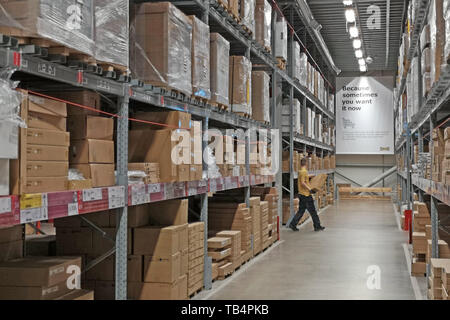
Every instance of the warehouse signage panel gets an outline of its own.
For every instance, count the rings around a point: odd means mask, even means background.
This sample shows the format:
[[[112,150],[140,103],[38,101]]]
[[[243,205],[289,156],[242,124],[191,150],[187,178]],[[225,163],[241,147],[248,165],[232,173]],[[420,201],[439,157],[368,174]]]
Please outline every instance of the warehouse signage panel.
[[[344,77],[336,79],[338,91],[336,97],[336,131],[336,154],[369,154],[390,155],[394,154],[394,135],[392,77]]]

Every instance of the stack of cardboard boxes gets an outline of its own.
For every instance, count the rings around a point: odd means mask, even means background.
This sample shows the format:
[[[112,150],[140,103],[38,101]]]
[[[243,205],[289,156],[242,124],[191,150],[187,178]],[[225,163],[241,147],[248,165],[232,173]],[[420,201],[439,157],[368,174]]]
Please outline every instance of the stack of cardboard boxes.
[[[75,169],[82,174],[84,178],[90,180],[92,187],[103,187],[115,185],[114,164],[115,159],[114,154],[114,143],[113,139],[114,125],[114,120],[110,118],[87,115],[71,115],[68,119],[68,129],[70,132],[71,141],[70,152],[70,165],[71,169]]]
[[[263,250],[270,246],[271,242],[269,242],[269,217],[268,219],[269,213],[269,205],[268,201],[261,201],[260,204],[261,224],[261,228],[262,248]]]
[[[203,222],[199,222],[195,223],[188,224],[189,247],[188,256],[188,295],[190,296],[203,288],[204,274],[204,240],[205,226]]]
[[[426,272],[426,259],[428,243],[427,238],[426,230],[426,226],[431,224],[430,214],[428,208],[426,204],[421,202],[416,201],[414,202],[413,223],[413,243],[412,241],[413,249],[413,256],[411,270],[412,275],[419,276],[423,276]]]
[[[24,244],[23,245],[24,234],[23,236],[24,230],[24,226],[20,225],[9,227],[0,227],[0,262],[19,258],[23,258],[23,250]]]
[[[233,267],[233,270],[234,269],[238,268],[241,264],[242,260],[241,259],[242,255],[241,244],[241,232],[239,231],[231,231],[233,230],[227,231],[226,230],[220,232],[216,234],[216,237],[224,238],[228,238],[231,239],[231,243],[230,247],[231,251],[229,258],[228,256],[228,261],[232,263]],[[219,271],[219,277],[221,274],[220,269]]]
[[[268,51],[271,52],[271,24],[272,8],[270,4],[267,0],[256,0],[255,11],[255,38],[258,43]]]
[[[279,197],[277,193],[277,188],[253,187],[251,189],[251,196],[258,196],[263,200],[268,202],[268,230],[269,234],[268,241],[271,244],[278,240],[278,236],[277,232],[278,228],[278,201]]]
[[[13,194],[35,193],[67,190],[69,150],[69,134],[66,130],[67,107],[65,103],[40,97],[23,92],[25,97],[22,103],[21,110],[21,118],[25,120],[27,127],[20,129],[19,160],[11,160],[10,176],[11,192]]]
[[[430,264],[431,273],[428,279],[428,300],[449,300],[450,282],[450,259],[431,259]]]
[[[283,224],[286,224],[288,221],[291,215],[290,208],[290,202],[289,198],[283,198]],[[299,208],[299,200],[298,198],[294,198],[293,203],[293,213],[295,214],[298,212]],[[299,221],[299,224],[303,223],[306,219],[306,213],[303,218],[302,221]]]
[[[270,80],[270,76],[266,72],[262,71],[253,71],[251,83],[252,83],[252,115],[253,119],[263,122],[270,123],[270,92],[269,88]]]
[[[129,183],[132,183],[136,181],[141,182],[146,184],[150,184],[159,183],[160,181],[159,163],[129,163],[128,166],[128,170],[131,171],[143,172],[145,175],[145,177],[134,178],[133,176],[129,174]]]
[[[442,165],[441,167],[442,169],[441,175],[442,174],[441,182],[446,185],[450,185],[450,127],[449,127],[444,130],[444,155]]]
[[[441,182],[443,169],[442,167],[445,153],[444,130],[440,128],[435,128],[432,133],[433,144],[432,155],[432,180],[436,182]]]
[[[30,257],[0,262],[0,300],[93,300],[93,292],[79,289],[79,279],[76,275],[76,268],[81,269],[81,258],[77,257]]]
[[[252,254],[252,217],[245,203],[227,202],[228,197],[222,197],[224,198],[215,197],[211,198],[208,204],[209,218],[208,222],[209,230],[216,232],[223,230],[241,231],[241,250],[245,251],[245,255]]]
[[[228,237],[213,237],[208,239],[208,254],[212,259],[213,263],[212,268],[213,280],[218,278],[222,279],[231,273],[234,272],[233,263],[230,258],[233,251],[233,245],[232,238]],[[237,261],[240,263],[240,260]]]

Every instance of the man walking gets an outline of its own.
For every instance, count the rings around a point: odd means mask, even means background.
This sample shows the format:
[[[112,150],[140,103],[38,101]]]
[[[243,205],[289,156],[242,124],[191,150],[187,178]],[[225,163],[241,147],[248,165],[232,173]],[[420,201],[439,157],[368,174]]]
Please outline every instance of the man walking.
[[[325,227],[321,226],[320,220],[317,213],[312,195],[310,194],[316,192],[316,190],[312,189],[309,183],[309,177],[307,169],[307,162],[304,157],[301,161],[301,166],[298,177],[298,187],[300,204],[299,205],[299,210],[291,222],[289,226],[293,231],[299,231],[297,225],[307,209],[310,214],[313,221],[314,231],[321,231],[325,229]]]

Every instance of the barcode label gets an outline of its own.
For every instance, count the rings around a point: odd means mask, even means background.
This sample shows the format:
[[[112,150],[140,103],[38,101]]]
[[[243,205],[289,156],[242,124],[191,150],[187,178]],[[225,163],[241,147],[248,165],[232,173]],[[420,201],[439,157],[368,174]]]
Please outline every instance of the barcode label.
[[[68,216],[72,216],[79,215],[79,210],[78,203],[69,203],[68,206]]]
[[[9,197],[5,197],[7,198],[0,198],[0,214],[4,213],[8,213],[11,212],[12,208],[11,203],[11,198]]]
[[[122,187],[112,187],[108,188],[108,195],[109,209],[113,209],[120,208],[125,206],[125,197],[124,188]]]
[[[102,200],[103,198],[102,188],[97,188],[95,189],[87,189],[83,190],[83,201],[86,202]]]
[[[34,208],[30,208],[26,209],[20,211],[20,220],[22,224],[24,223],[28,223],[46,220],[48,220],[48,209],[45,205],[45,207]]]
[[[148,187],[148,193],[157,193],[161,192],[161,185],[159,184],[149,184]]]
[[[131,201],[133,206],[150,202],[150,196],[146,191],[146,185],[144,184],[139,184],[135,185],[132,185],[131,192],[132,192],[131,197]]]

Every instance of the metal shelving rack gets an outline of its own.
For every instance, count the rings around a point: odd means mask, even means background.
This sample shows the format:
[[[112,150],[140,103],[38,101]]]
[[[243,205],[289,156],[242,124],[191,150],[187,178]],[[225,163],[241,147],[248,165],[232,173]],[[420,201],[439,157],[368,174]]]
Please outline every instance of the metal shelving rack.
[[[398,201],[399,208],[402,204],[407,206],[407,209],[411,210],[413,201],[414,188],[417,188],[420,202],[424,200],[424,194],[431,195],[431,208],[432,258],[436,258],[439,256],[438,247],[438,233],[440,229],[448,233],[450,230],[445,230],[440,224],[437,208],[438,201],[450,206],[450,186],[449,186],[420,177],[416,174],[412,174],[412,167],[414,160],[414,146],[417,142],[419,154],[424,151],[424,140],[427,134],[431,143],[430,148],[430,153],[432,149],[432,141],[431,136],[433,130],[437,124],[448,117],[450,113],[448,102],[450,98],[450,66],[441,67],[441,73],[439,81],[435,83],[427,97],[425,98],[420,95],[421,100],[419,102],[420,108],[417,114],[413,115],[409,123],[404,123],[404,132],[396,142],[395,149],[397,154],[402,154],[403,156],[405,170],[397,172],[397,180],[402,189],[402,202]],[[430,5],[431,1],[419,0],[415,15],[417,19],[412,33],[410,47],[407,58],[407,65],[409,66],[412,59],[416,56],[420,59],[421,52],[419,42],[421,33],[426,23],[426,18]],[[396,103],[395,114],[398,118],[400,105],[400,97],[403,93],[405,89],[407,75],[410,71],[409,69],[401,78],[399,93]],[[427,271],[429,274],[429,266],[427,266]]]
[[[211,24],[236,47],[254,63],[259,64],[272,75],[271,126],[232,113],[219,110],[215,107],[168,90],[144,84],[138,80],[112,73],[103,73],[101,69],[82,64],[74,68],[48,61],[45,49],[32,45],[19,45],[16,39],[6,36],[0,36],[0,68],[14,69],[15,73],[25,78],[30,76],[41,80],[46,79],[51,86],[93,90],[116,100],[117,124],[117,186],[85,190],[43,193],[32,196],[42,199],[42,206],[25,210],[20,205],[24,199],[18,196],[0,197],[0,225],[15,225],[60,218],[72,215],[80,215],[112,209],[117,209],[117,228],[114,248],[97,259],[91,267],[115,253],[116,299],[123,300],[127,298],[127,207],[135,205],[197,195],[201,196],[201,209],[200,218],[205,224],[207,233],[208,207],[208,193],[239,188],[243,189],[247,203],[250,196],[250,186],[263,184],[272,186],[274,182],[280,195],[282,194],[281,149],[280,153],[280,172],[275,176],[248,175],[187,182],[144,185],[128,185],[128,131],[130,109],[136,102],[170,110],[182,110],[202,120],[203,130],[208,130],[211,121],[234,128],[277,128],[281,129],[281,109],[283,86],[289,89],[291,109],[293,96],[302,98],[302,108],[311,105],[326,118],[334,122],[334,114],[305,88],[291,78],[285,71],[278,69],[276,59],[266,51],[224,12],[215,0],[200,0],[186,1],[171,1],[181,9],[195,13],[206,23]],[[303,136],[291,134],[289,138],[292,151],[295,144],[318,151],[332,153],[335,148]],[[205,245],[205,261],[204,284],[206,289],[211,289],[211,260],[207,255],[207,245]],[[250,173],[249,160],[250,145],[249,137],[246,137],[246,169]],[[290,177],[294,178],[291,152],[291,168]],[[282,198],[279,199],[279,211],[281,216]],[[334,172],[331,171],[311,172],[313,174]],[[76,207],[76,212],[69,210]]]

